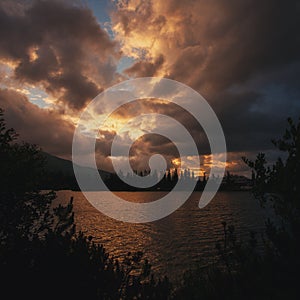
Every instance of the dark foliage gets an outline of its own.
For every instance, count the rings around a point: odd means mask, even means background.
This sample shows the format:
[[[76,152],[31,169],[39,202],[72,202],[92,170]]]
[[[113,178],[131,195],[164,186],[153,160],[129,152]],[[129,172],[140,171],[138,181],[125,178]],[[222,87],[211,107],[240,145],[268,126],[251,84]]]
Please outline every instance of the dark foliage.
[[[282,138],[273,142],[276,147],[285,153],[286,160],[279,158],[273,165],[269,165],[263,153],[258,154],[255,162],[242,158],[252,170],[254,185],[253,191],[256,199],[258,199],[263,207],[273,208],[275,213],[275,220],[266,219],[266,229],[260,248],[255,233],[251,232],[248,242],[237,241],[234,228],[224,223],[224,240],[216,245],[219,260],[212,266],[189,271],[185,274],[182,286],[175,293],[175,299],[299,299],[299,289],[298,284],[299,280],[300,260],[299,256],[300,250],[300,219],[299,215],[300,201],[300,121],[297,126],[288,118],[289,127]]]

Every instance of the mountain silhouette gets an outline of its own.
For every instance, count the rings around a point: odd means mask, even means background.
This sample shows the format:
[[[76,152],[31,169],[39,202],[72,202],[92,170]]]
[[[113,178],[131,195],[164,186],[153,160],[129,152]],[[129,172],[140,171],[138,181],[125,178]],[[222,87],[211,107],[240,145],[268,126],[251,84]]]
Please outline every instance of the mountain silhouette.
[[[44,163],[45,174],[41,181],[41,188],[46,189],[53,189],[57,190],[62,189],[73,189],[78,190],[79,188],[75,177],[72,160],[63,159],[45,152],[42,152],[45,164]],[[91,186],[96,184],[94,179],[98,176],[95,176],[97,171],[91,168],[77,165],[74,165],[76,169],[80,171],[83,176],[87,178],[90,184],[90,188],[93,189]],[[103,170],[98,169],[98,172],[104,181],[111,177],[111,173]]]

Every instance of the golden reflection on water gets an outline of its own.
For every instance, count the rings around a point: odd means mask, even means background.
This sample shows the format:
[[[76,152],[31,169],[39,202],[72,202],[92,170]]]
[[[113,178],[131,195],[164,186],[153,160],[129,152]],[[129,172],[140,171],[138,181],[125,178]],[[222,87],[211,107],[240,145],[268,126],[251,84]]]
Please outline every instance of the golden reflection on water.
[[[85,198],[81,192],[65,191],[59,191],[57,194],[59,203],[67,203],[72,195],[74,199],[75,222],[77,229],[93,237],[95,242],[102,243],[110,254],[116,258],[121,258],[129,252],[143,251],[145,258],[149,259],[153,270],[160,275],[167,275],[172,278],[176,278],[196,263],[209,264],[214,260],[215,252],[215,243],[222,238],[223,230],[222,221],[235,226],[238,236],[246,238],[250,230],[262,231],[264,225],[263,218],[263,211],[249,192],[219,192],[211,202],[204,208],[200,210],[198,204],[201,192],[195,192],[182,207],[166,218],[151,223],[137,224],[126,223],[109,218],[94,208]],[[165,192],[115,192],[119,196],[134,202],[147,201],[153,201],[163,196]],[[99,194],[99,199],[109,199],[110,192],[92,192]]]

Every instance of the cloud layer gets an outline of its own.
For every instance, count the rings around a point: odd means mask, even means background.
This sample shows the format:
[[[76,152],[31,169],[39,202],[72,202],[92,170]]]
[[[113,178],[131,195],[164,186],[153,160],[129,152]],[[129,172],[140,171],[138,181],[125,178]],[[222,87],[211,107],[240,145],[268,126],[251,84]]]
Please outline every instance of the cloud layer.
[[[0,7],[0,59],[15,65],[14,72],[15,76],[18,80],[32,84],[41,84],[45,90],[56,98],[58,103],[61,102],[74,109],[81,109],[87,101],[91,100],[104,88],[111,84],[114,80],[118,55],[115,42],[110,39],[106,31],[101,28],[90,10],[85,7],[69,1],[34,1],[32,5],[20,6],[20,10],[12,9],[16,6],[8,6],[6,1]]]
[[[166,0],[162,1],[144,0],[118,1],[111,13],[112,34],[103,29],[91,10],[79,1],[23,1],[15,0],[0,2],[0,107],[4,107],[9,125],[15,127],[23,139],[39,144],[48,152],[65,157],[70,156],[73,130],[78,116],[87,103],[103,90],[124,79],[148,76],[163,76],[185,83],[206,97],[218,116],[225,132],[231,161],[237,162],[230,167],[235,170],[244,170],[237,161],[241,154],[269,150],[271,146],[270,139],[280,134],[288,116],[298,117],[300,112],[300,36],[298,32],[300,27],[300,2],[292,0],[287,2],[276,0],[256,1],[186,0]],[[165,114],[175,118],[186,126],[196,141],[201,154],[209,153],[207,141],[200,126],[188,114],[177,107],[154,100],[121,108],[113,115],[119,125],[144,112]],[[170,166],[177,153],[172,144],[160,136],[148,135],[134,143],[132,150],[133,165],[143,168],[150,154],[158,152],[165,153]],[[98,159],[105,168],[112,167],[109,161],[110,147],[114,134],[114,128],[101,128],[98,143]],[[30,92],[24,90],[24,86],[40,89],[50,97],[48,108],[40,108],[30,102]],[[116,71],[121,57],[134,59],[133,63],[125,68],[121,75]],[[124,137],[124,144],[134,141],[133,128]],[[148,126],[159,126],[153,122]]]
[[[270,147],[269,140],[279,133],[289,115],[296,117],[300,110],[299,100],[300,90],[298,82],[300,53],[300,40],[298,32],[300,25],[300,6],[298,1],[283,2],[270,0],[261,2],[236,0],[229,3],[217,0],[209,1],[181,1],[177,0],[155,1],[133,1],[120,2],[118,11],[113,14],[114,28],[117,38],[123,45],[124,52],[138,59],[136,63],[125,71],[128,75],[141,76],[151,76],[156,75],[165,76],[187,84],[203,94],[217,113],[224,128],[230,151],[262,150]]]
[[[15,91],[4,89],[0,89],[0,100],[1,106],[5,111],[5,119],[9,128],[11,127],[15,129],[19,135],[20,140],[29,142],[38,145],[48,152],[66,158],[70,158],[74,126],[65,120],[56,113],[45,109],[42,109],[31,103],[26,96]]]

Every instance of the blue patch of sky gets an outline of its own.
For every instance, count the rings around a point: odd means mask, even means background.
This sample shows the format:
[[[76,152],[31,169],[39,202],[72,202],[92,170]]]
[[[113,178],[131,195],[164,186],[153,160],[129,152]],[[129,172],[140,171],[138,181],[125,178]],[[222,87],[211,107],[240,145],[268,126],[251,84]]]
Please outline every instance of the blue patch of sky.
[[[29,94],[27,95],[30,102],[42,108],[47,108],[51,106],[52,105],[44,100],[48,97],[48,94],[41,89],[36,87],[31,87],[27,89],[29,92]]]
[[[42,108],[45,108],[50,106],[51,105],[44,100],[48,97],[48,96],[46,92],[45,92],[41,89],[37,87],[31,87],[25,86],[22,88],[18,88],[20,89],[12,88],[14,89],[20,93],[24,93],[28,98],[29,101],[34,104]],[[8,82],[13,75],[13,69],[10,67],[4,64],[0,64],[0,69],[7,77],[6,79]],[[4,80],[3,82],[0,82],[0,89],[4,89],[8,88],[9,89],[13,87]]]
[[[86,3],[88,7],[92,10],[94,15],[98,21],[101,27],[105,29],[108,33],[111,39],[114,39],[114,33],[111,26],[111,21],[109,13],[111,10],[115,9],[114,4],[112,0],[86,0]],[[135,60],[132,57],[124,56],[119,60],[117,67],[117,72],[121,73],[124,70],[133,64]]]
[[[119,61],[118,65],[117,66],[117,72],[121,73],[122,72],[129,67],[135,62],[135,59],[131,57],[123,56]]]
[[[114,34],[111,28],[111,20],[109,15],[109,11],[113,9],[113,5],[115,5],[109,0],[86,0],[85,2],[87,5],[92,11],[94,15],[98,21],[101,27],[106,29],[109,35],[112,39],[114,38]]]

